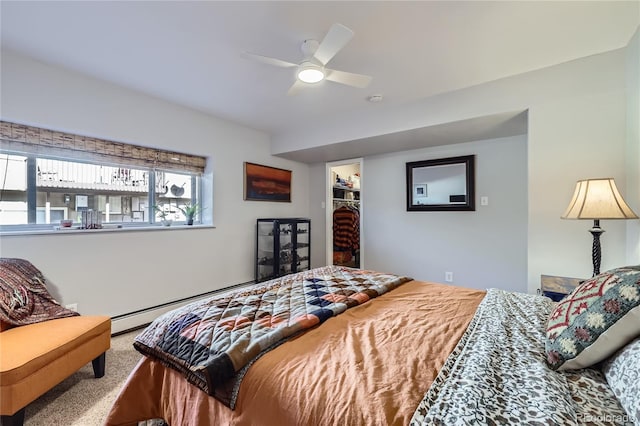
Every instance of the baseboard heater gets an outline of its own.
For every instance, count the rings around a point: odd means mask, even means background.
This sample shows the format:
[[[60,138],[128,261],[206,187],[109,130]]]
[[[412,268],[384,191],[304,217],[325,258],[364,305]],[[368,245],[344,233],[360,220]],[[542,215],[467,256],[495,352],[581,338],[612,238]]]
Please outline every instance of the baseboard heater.
[[[238,284],[220,289],[165,303],[112,317],[112,335],[122,334],[133,330],[142,328],[150,323],[159,316],[174,309],[178,308],[198,300],[204,299],[216,294],[226,293],[231,290],[249,285],[255,283],[255,281],[249,281],[247,282]]]

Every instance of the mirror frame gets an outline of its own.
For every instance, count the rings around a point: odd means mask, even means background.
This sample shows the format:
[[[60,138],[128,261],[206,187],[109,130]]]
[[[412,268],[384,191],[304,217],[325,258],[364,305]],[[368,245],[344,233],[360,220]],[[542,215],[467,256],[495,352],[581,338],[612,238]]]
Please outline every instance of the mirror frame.
[[[475,211],[475,155],[462,156],[428,160],[426,160],[406,163],[406,189],[407,203],[406,207],[407,211]],[[420,168],[447,165],[453,164],[465,164],[466,202],[462,203],[444,204],[421,204],[419,205],[413,204],[413,169]]]

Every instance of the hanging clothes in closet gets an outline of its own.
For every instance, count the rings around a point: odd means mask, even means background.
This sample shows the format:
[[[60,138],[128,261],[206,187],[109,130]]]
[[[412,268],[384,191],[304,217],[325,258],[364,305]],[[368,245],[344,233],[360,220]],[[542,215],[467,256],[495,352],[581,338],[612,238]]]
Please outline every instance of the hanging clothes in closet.
[[[358,258],[358,253],[360,241],[360,228],[359,230],[360,220],[359,211],[355,205],[343,205],[333,211],[333,234],[334,264],[346,264],[352,262],[354,256],[356,256],[356,263],[359,263]],[[359,266],[358,264],[353,266]]]

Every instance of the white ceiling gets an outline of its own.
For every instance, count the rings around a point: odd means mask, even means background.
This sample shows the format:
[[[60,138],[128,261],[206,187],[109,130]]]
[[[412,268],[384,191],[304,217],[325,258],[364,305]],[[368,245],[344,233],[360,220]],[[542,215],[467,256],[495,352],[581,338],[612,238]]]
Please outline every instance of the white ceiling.
[[[374,107],[366,98],[380,93],[387,108],[404,105],[428,97],[626,46],[640,22],[640,1],[533,1],[417,1],[411,2],[389,1],[320,2],[174,1],[2,1],[0,5],[2,48],[19,52],[45,62],[59,65],[269,133],[275,137],[295,128]],[[300,43],[307,38],[321,40],[332,24],[337,22],[351,28],[356,36],[327,64],[331,68],[374,76],[373,81],[367,89],[358,89],[329,82],[319,83],[294,96],[285,94],[294,80],[294,70],[269,66],[246,57],[242,52],[251,52],[295,62],[301,61]]]

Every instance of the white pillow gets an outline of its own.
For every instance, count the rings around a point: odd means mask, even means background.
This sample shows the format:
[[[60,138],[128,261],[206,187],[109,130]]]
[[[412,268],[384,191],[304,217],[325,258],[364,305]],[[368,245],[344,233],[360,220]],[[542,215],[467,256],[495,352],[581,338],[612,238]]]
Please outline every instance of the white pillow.
[[[606,379],[622,406],[630,417],[628,421],[637,425],[640,424],[640,337],[627,345],[614,355],[607,360],[603,365],[603,371]]]

